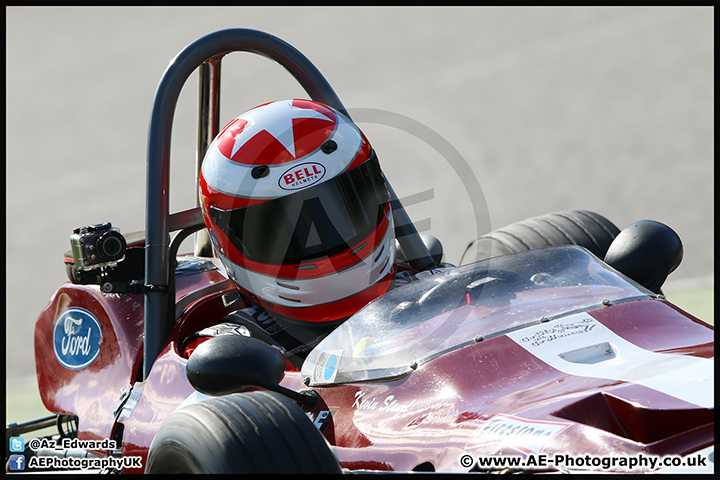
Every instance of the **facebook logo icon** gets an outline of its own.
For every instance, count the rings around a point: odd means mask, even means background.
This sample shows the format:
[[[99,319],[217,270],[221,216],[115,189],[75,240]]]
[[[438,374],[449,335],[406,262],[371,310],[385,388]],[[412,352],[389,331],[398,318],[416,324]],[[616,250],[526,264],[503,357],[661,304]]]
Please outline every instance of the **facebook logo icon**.
[[[25,470],[25,459],[24,455],[14,454],[16,455],[10,455],[9,464],[10,470]]]

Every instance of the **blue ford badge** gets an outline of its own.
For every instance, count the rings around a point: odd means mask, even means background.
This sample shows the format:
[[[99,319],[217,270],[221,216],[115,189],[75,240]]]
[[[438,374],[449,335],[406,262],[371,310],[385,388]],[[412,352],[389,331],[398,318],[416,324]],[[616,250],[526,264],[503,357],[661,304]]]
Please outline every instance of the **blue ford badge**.
[[[99,354],[100,344],[102,334],[100,326],[96,318],[87,310],[75,307],[71,307],[62,312],[56,322],[53,332],[53,343],[55,356],[62,365],[69,369],[82,369],[91,364]]]

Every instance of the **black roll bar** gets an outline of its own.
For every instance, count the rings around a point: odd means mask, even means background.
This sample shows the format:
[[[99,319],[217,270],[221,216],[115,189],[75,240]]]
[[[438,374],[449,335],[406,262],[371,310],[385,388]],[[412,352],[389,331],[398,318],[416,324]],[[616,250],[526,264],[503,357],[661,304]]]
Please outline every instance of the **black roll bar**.
[[[208,60],[199,67],[198,92],[198,111],[195,185],[199,184],[202,163],[205,153],[220,129],[220,87],[221,65],[222,56],[218,56]],[[205,228],[195,234],[194,255],[200,257],[212,257],[213,253],[210,238]],[[200,206],[200,196],[199,189],[195,191],[196,205]]]
[[[172,60],[163,74],[156,90],[149,123],[147,161],[145,275],[145,308],[143,380],[147,379],[153,364],[160,352],[174,324],[174,282],[170,282],[170,262],[169,231],[190,226],[183,219],[187,218],[197,222],[198,212],[188,211],[170,216],[169,211],[169,174],[172,125],[177,101],[187,78],[207,61],[219,73],[219,61],[225,54],[237,51],[254,53],[276,61],[292,74],[313,100],[329,105],[349,117],[345,108],[327,81],[313,64],[299,51],[283,40],[261,31],[237,28],[222,30],[206,35],[188,45]],[[404,251],[415,253],[410,265],[419,270],[436,265],[391,188],[393,199],[393,213],[395,224],[403,229],[398,239]],[[215,105],[212,99],[203,102],[202,97],[199,105]],[[214,111],[204,115],[201,111],[200,118],[214,117]],[[199,135],[207,136],[206,128],[199,127]],[[206,139],[199,138],[199,142],[206,145]]]

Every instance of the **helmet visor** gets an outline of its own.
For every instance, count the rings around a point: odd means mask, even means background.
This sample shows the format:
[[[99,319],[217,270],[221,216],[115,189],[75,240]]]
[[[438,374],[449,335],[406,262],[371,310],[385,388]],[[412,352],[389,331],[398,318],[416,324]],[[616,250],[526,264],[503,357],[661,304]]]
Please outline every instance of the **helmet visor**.
[[[223,210],[213,207],[208,208],[209,216],[226,234],[234,246],[248,259],[259,262],[273,264],[292,264],[323,256],[329,256],[350,248],[367,237],[377,228],[389,199],[389,194],[377,158],[373,153],[371,158],[359,166],[336,177],[296,193],[251,206],[233,210]]]

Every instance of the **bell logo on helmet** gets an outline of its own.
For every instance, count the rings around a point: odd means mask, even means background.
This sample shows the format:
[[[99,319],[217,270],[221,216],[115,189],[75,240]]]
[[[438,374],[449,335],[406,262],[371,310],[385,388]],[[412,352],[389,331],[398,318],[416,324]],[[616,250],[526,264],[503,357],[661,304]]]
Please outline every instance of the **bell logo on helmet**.
[[[298,165],[284,172],[280,177],[277,184],[284,190],[296,190],[310,186],[320,181],[325,174],[326,170],[322,164],[311,162]]]

